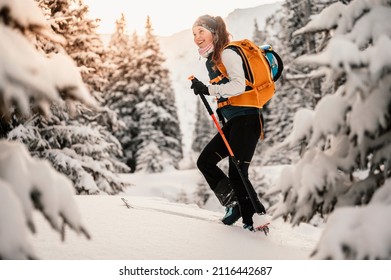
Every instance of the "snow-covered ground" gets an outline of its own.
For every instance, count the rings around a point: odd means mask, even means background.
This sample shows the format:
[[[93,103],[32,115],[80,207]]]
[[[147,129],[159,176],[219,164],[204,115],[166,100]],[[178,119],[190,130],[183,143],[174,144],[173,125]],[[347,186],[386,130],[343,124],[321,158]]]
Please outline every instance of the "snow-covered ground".
[[[180,192],[192,193],[198,180],[202,180],[197,170],[185,170],[181,171],[173,171],[157,174],[123,174],[135,185],[124,194],[116,196],[101,195],[97,196],[76,196],[75,198],[81,212],[84,222],[92,236],[91,241],[67,229],[65,242],[61,242],[59,235],[51,230],[49,225],[39,213],[34,217],[37,224],[38,233],[32,237],[36,253],[43,260],[154,260],[203,260],[207,259],[220,260],[291,260],[296,259],[303,260],[308,259],[310,254],[321,234],[321,229],[304,224],[295,228],[279,219],[273,221],[270,216],[257,216],[253,219],[257,225],[271,220],[270,233],[267,237],[262,233],[249,232],[242,229],[240,220],[233,226],[225,226],[219,220],[223,214],[223,208],[214,211],[203,209],[194,204],[186,204],[174,202]],[[125,197],[134,208],[128,209],[120,198]]]
[[[64,280],[75,279],[93,279],[98,280],[131,278],[136,279],[212,279],[216,276],[232,279],[263,277],[270,279],[287,279],[291,278],[329,280],[338,275],[337,278],[363,280],[373,276],[374,270],[380,275],[387,275],[387,261],[309,261],[309,255],[320,237],[322,230],[305,224],[293,228],[279,219],[273,220],[268,216],[255,218],[256,223],[271,221],[269,236],[243,230],[238,222],[233,226],[226,226],[218,222],[223,213],[221,207],[214,211],[203,209],[191,204],[172,203],[180,192],[192,193],[197,181],[202,179],[197,170],[168,171],[160,174],[125,174],[135,185],[122,195],[74,196],[82,216],[82,220],[93,237],[89,241],[83,236],[79,236],[73,231],[67,229],[65,242],[61,242],[59,235],[53,231],[41,215],[36,213],[34,217],[38,233],[30,238],[35,252],[42,260],[37,262],[25,261],[0,261],[0,279]],[[268,169],[269,180],[273,180],[278,173],[281,167]],[[127,208],[122,201],[124,196],[134,208]],[[184,270],[199,274],[190,276],[184,276]],[[240,269],[253,275],[235,273]]]

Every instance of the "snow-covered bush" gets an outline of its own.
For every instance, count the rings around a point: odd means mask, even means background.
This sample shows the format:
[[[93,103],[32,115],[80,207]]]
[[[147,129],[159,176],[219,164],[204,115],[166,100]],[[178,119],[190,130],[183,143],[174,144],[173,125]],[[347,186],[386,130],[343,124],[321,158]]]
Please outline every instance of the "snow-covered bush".
[[[61,43],[62,38],[52,33],[36,3],[32,0],[2,0],[0,5],[0,114],[4,119],[13,114],[28,116],[33,112],[37,112],[50,115],[50,106],[54,101],[61,105],[65,100],[80,101],[92,108],[96,108],[96,102],[91,97],[83,83],[80,74],[71,58],[63,54],[56,54],[49,57],[38,51],[31,40],[37,34]],[[33,159],[23,144],[2,140],[0,146],[0,259],[14,259],[37,258],[28,240],[28,231],[36,232],[33,218],[34,208],[42,213],[54,230],[64,233],[64,224],[89,237],[81,218],[74,200],[72,183],[63,175],[54,170],[52,166],[46,161]]]
[[[54,169],[48,161],[36,159],[32,158],[24,145],[20,143],[3,140],[0,143],[0,202],[0,224],[0,259],[14,259],[37,258],[28,240],[28,229],[35,233],[36,229],[33,219],[34,209],[39,210],[55,231],[59,232],[64,238],[65,230],[64,225],[67,225],[78,233],[83,233],[88,239],[90,236],[82,222],[80,214],[74,200],[74,190],[71,181]]]
[[[274,208],[274,216],[289,219],[294,225],[311,220],[316,214],[327,215],[331,213],[323,235],[313,254],[313,258],[330,259],[391,259],[391,244],[390,231],[387,226],[391,218],[389,214],[391,205],[390,197],[391,155],[391,69],[391,26],[390,22],[391,14],[390,1],[380,0],[354,0],[347,5],[337,2],[329,6],[316,16],[304,27],[296,31],[296,36],[324,32],[327,39],[324,47],[319,53],[300,57],[296,62],[315,67],[313,77],[319,77],[319,72],[324,74],[323,92],[334,91],[321,99],[314,110],[304,109],[298,112],[295,118],[293,131],[285,142],[291,147],[302,143],[306,147],[301,159],[293,165],[287,167],[283,170],[279,186],[269,193],[282,192],[283,198]]]

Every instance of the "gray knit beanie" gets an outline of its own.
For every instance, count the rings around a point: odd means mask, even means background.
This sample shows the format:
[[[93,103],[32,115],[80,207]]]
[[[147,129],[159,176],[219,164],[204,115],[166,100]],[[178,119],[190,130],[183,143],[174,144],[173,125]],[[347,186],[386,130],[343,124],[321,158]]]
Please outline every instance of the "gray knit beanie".
[[[212,33],[216,33],[217,27],[217,22],[212,16],[208,15],[203,15],[198,18],[193,25],[193,27],[200,26],[208,30]]]

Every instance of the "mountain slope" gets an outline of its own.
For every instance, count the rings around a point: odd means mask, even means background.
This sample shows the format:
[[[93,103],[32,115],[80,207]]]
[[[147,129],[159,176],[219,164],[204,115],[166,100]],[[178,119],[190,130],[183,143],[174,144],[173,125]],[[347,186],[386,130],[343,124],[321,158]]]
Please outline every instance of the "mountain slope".
[[[280,8],[283,2],[276,2],[276,3],[261,5],[256,7],[244,9],[236,9],[227,16],[226,20],[227,27],[232,35],[234,40],[238,40],[246,38],[251,39],[253,35],[254,29],[254,21],[256,20],[261,31],[264,27],[266,18],[270,16]]]

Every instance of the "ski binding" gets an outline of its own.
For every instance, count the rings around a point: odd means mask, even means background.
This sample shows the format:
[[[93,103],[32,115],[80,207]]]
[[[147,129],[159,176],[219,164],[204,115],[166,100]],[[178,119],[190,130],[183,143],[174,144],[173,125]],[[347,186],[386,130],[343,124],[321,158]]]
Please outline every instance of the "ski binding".
[[[268,225],[271,223],[269,222],[266,223],[257,227],[254,227],[254,232],[262,231],[266,236],[268,235],[270,230],[269,229]]]

